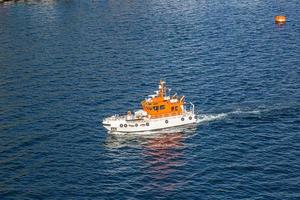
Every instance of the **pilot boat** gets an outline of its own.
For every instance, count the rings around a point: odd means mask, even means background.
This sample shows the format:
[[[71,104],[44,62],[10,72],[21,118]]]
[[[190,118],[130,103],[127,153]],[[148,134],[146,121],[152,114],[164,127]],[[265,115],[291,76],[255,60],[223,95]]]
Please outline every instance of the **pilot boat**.
[[[161,80],[159,83],[158,91],[155,91],[155,95],[149,95],[146,99],[141,102],[142,109],[138,110],[134,112],[129,111],[124,115],[115,115],[104,119],[102,123],[105,128],[111,133],[129,133],[151,131],[166,129],[174,127],[189,125],[197,123],[197,116],[194,111],[194,105],[190,102],[188,107],[184,96],[177,96],[177,94],[170,96],[167,95],[167,89],[165,82]]]

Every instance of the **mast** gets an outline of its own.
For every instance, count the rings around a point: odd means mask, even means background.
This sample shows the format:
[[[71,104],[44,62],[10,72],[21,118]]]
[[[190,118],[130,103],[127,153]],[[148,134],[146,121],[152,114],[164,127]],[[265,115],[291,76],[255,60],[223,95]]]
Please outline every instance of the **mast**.
[[[164,81],[160,80],[159,86],[159,90],[158,97],[164,98],[166,90],[165,83]]]

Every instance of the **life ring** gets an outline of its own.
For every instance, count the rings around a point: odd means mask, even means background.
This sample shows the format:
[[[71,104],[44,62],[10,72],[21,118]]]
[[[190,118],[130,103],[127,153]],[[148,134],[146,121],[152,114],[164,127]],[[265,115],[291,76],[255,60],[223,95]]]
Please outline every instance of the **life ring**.
[[[190,115],[189,120],[192,120],[192,117]]]
[[[127,124],[124,124],[125,129],[127,126]]]
[[[181,118],[181,121],[184,121],[184,118]]]
[[[135,124],[135,127],[138,127],[138,124]]]
[[[123,127],[123,124],[120,124],[120,127]]]
[[[147,121],[146,126],[149,126],[149,123]]]
[[[168,120],[165,120],[166,125],[168,122]]]

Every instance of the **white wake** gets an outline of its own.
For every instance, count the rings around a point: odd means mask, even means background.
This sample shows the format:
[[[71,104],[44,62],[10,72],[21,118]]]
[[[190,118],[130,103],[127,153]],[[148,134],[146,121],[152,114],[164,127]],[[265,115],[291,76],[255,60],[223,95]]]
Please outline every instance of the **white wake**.
[[[207,122],[218,120],[223,119],[227,116],[229,115],[226,113],[221,113],[219,114],[202,114],[198,115],[198,119],[197,121],[198,123]]]
[[[261,114],[262,110],[244,110],[238,109],[236,110],[224,113],[212,114],[201,114],[197,115],[198,117],[197,123],[212,122],[210,121],[222,120],[229,117],[239,115],[257,115]]]

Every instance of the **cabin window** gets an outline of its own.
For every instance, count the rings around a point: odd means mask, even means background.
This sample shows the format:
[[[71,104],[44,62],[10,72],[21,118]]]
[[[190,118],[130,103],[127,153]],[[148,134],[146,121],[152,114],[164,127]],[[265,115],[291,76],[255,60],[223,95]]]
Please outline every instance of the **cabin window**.
[[[160,108],[160,110],[164,110],[165,109],[165,105],[161,105]]]
[[[175,106],[175,111],[178,111],[178,106]]]
[[[171,111],[174,111],[174,106],[172,106],[171,109]]]
[[[157,106],[153,106],[153,110],[158,111],[159,109],[159,107]]]

